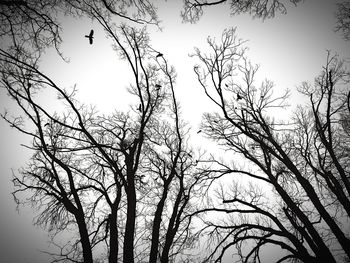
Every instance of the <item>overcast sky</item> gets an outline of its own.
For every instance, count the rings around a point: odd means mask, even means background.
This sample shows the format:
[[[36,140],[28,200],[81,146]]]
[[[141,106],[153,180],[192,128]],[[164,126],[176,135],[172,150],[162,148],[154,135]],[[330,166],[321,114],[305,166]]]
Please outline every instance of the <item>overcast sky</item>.
[[[193,68],[196,61],[188,56],[195,46],[201,48],[206,47],[206,38],[210,36],[219,38],[224,28],[237,27],[237,36],[248,41],[245,46],[249,47],[248,55],[251,61],[260,65],[259,78],[274,80],[276,92],[290,88],[292,92],[291,102],[296,105],[299,100],[295,87],[303,81],[311,81],[320,71],[326,60],[326,49],[332,50],[344,58],[350,58],[350,43],[343,40],[340,34],[334,32],[335,21],[334,14],[336,1],[328,0],[306,0],[297,7],[289,6],[287,15],[277,15],[274,19],[262,21],[246,15],[231,17],[227,6],[221,6],[205,9],[204,15],[197,24],[183,24],[180,17],[182,1],[155,1],[159,7],[159,16],[162,21],[162,32],[150,25],[148,29],[153,47],[163,53],[170,64],[174,65],[178,74],[176,92],[182,108],[183,118],[192,125],[193,142],[199,144],[204,139],[196,134],[202,113],[212,108],[196,81]],[[128,68],[125,63],[120,61],[112,49],[110,41],[106,39],[104,33],[98,25],[88,20],[78,20],[71,18],[65,18],[63,24],[63,39],[62,52],[70,60],[68,64],[62,61],[54,51],[48,51],[42,62],[42,69],[58,83],[68,87],[77,85],[79,92],[78,97],[82,102],[95,104],[101,112],[107,113],[115,109],[128,109],[129,103],[126,87],[132,79],[128,79]],[[19,145],[29,141],[15,131],[10,129],[4,121],[0,120],[1,137],[0,162],[1,171],[0,194],[0,255],[6,255],[15,262],[36,262],[35,257],[40,257],[35,249],[45,245],[45,232],[31,226],[32,216],[30,208],[21,208],[19,215],[15,210],[15,205],[10,194],[13,188],[10,180],[13,172],[25,164],[31,154]],[[4,107],[13,108],[2,89],[0,93],[2,111]],[[91,29],[95,30],[94,44],[90,46],[85,36]],[[14,243],[19,243],[24,252],[16,252],[12,249]]]

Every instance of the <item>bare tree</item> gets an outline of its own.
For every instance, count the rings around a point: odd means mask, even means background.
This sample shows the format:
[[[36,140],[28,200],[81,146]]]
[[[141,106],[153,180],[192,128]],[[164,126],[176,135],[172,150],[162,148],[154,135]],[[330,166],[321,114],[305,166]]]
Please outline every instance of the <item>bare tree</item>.
[[[264,254],[264,248],[273,245],[287,252],[275,262],[290,261],[315,262],[333,262],[350,257],[350,239],[347,231],[350,199],[348,158],[350,141],[346,119],[349,113],[347,105],[348,97],[349,73],[345,70],[344,62],[337,57],[328,54],[325,66],[313,85],[304,82],[300,87],[300,92],[310,100],[308,104],[298,107],[291,119],[281,117],[278,113],[289,107],[287,102],[289,90],[277,96],[273,94],[273,82],[266,80],[257,85],[255,79],[258,68],[247,59],[243,42],[236,37],[234,28],[224,31],[220,44],[208,37],[208,44],[213,52],[204,55],[198,48],[194,55],[201,63],[193,68],[199,83],[207,96],[218,108],[218,112],[205,114],[202,126],[203,131],[227,151],[232,153],[233,164],[215,159],[211,160],[217,167],[213,171],[234,182],[230,188],[226,183],[215,189],[218,202],[194,213],[221,213],[221,220],[208,220],[202,230],[212,238],[207,242],[214,247],[207,259],[216,258],[216,262],[221,262],[223,256],[234,248],[240,261],[247,262],[251,259],[259,261]]]
[[[156,9],[150,1],[141,1],[137,0],[127,1],[90,1],[86,0],[82,1],[60,1],[46,0],[38,2],[13,0],[14,1],[0,1],[0,38],[4,49],[11,49],[15,52],[39,52],[48,47],[54,47],[62,55],[59,49],[60,44],[62,41],[61,34],[62,28],[58,17],[62,15],[95,17],[91,12],[91,5],[98,6],[100,10],[106,17],[111,15],[122,18],[122,20],[128,21],[139,24],[151,24],[158,25],[159,21],[157,16]]]
[[[148,37],[144,29],[140,31],[124,26],[119,28],[112,21],[111,14],[136,23],[159,24],[154,7],[149,1],[113,2],[102,1],[54,2],[48,1],[35,6],[23,1],[0,1],[2,24],[2,37],[11,37],[8,49],[1,49],[2,85],[24,113],[12,119],[7,112],[2,116],[12,127],[33,138],[33,145],[27,147],[35,152],[28,167],[21,170],[19,176],[15,175],[14,182],[17,189],[14,194],[19,205],[22,201],[20,193],[31,194],[28,203],[36,204],[39,211],[36,223],[48,228],[56,236],[63,234],[67,228],[78,226],[78,231],[73,233],[72,242],[65,244],[54,243],[59,249],[54,261],[75,261],[83,258],[84,262],[98,260],[102,250],[108,251],[108,262],[116,262],[122,257],[124,262],[139,261],[149,249],[150,262],[168,262],[181,255],[182,251],[191,246],[190,220],[184,216],[191,205],[190,197],[199,191],[203,173],[195,171],[194,153],[187,145],[185,127],[180,118],[174,91],[175,71],[160,54],[150,47]],[[114,48],[130,65],[135,78],[130,90],[139,100],[137,111],[125,113],[117,112],[109,116],[99,116],[94,108],[78,103],[75,98],[76,89],[68,91],[56,85],[54,81],[40,71],[37,58],[43,49],[52,45],[59,51],[61,28],[55,17],[61,12],[77,15],[86,15],[98,21],[112,40]],[[66,113],[50,112],[35,99],[38,92],[49,87],[58,94],[59,100],[70,108]],[[149,226],[140,222],[148,222],[144,212],[152,217],[152,233],[147,233]],[[135,6],[136,13],[128,14],[128,8]],[[138,242],[146,236],[152,236],[151,240]],[[159,153],[154,147],[165,144]],[[163,115],[171,117],[162,121]],[[26,118],[34,127],[27,125]],[[164,167],[155,167],[156,162]],[[172,216],[166,217],[170,210]],[[9,12],[17,15],[8,16]],[[154,203],[158,196],[158,203]]]
[[[210,7],[225,4],[229,5],[230,10],[232,15],[235,15],[243,13],[248,13],[254,17],[264,19],[273,17],[279,12],[286,15],[287,9],[286,5],[290,3],[295,6],[302,0],[273,0],[269,1],[261,0],[245,0],[241,1],[233,0],[222,0],[212,1],[202,0],[196,1],[188,0],[184,0],[184,7],[181,15],[184,21],[193,23],[198,21],[203,14],[203,8]]]
[[[75,99],[76,89],[65,89],[60,87],[48,76],[40,71],[37,57],[18,53],[14,55],[1,49],[0,58],[2,79],[1,83],[22,113],[15,117],[5,111],[3,118],[14,128],[32,138],[32,145],[25,146],[34,152],[29,164],[14,176],[15,191],[14,195],[18,203],[31,204],[38,209],[37,224],[46,227],[54,234],[53,241],[60,249],[57,253],[50,252],[54,258],[53,262],[94,262],[103,261],[116,262],[120,260],[124,262],[145,261],[149,256],[149,262],[174,262],[187,249],[194,245],[194,238],[191,229],[191,220],[187,215],[194,210],[191,200],[197,198],[207,179],[203,170],[197,171],[195,157],[199,158],[188,145],[186,127],[180,117],[180,112],[174,89],[176,72],[161,55],[149,45],[149,39],[145,29],[138,30],[127,26],[118,26],[100,12],[99,6],[90,5],[91,12],[103,27],[113,42],[113,47],[129,65],[135,80],[130,86],[130,91],[137,99],[136,107],[127,112],[116,112],[108,116],[98,115],[96,109],[80,103]],[[38,96],[44,91],[57,93],[59,100],[69,110],[52,112],[41,103]],[[68,228],[71,242],[60,243],[55,241],[55,237],[64,237]]]
[[[226,5],[230,8],[230,12],[231,16],[247,13],[254,18],[268,19],[273,18],[279,13],[283,14],[287,14],[288,5],[297,6],[302,0],[272,0],[268,1],[256,0],[242,0],[244,1],[236,0],[215,0],[211,1],[205,0],[183,0],[184,4],[181,16],[184,22],[197,23],[202,16],[206,8],[214,8],[215,6]],[[335,4],[338,6],[335,15],[336,20],[335,31],[340,32],[345,40],[350,40],[350,1],[343,1]]]
[[[336,17],[337,23],[336,21],[336,26],[335,30],[339,32],[341,32],[342,35],[345,40],[350,40],[350,2],[348,1],[342,1],[344,2],[337,3],[337,10],[335,15]]]

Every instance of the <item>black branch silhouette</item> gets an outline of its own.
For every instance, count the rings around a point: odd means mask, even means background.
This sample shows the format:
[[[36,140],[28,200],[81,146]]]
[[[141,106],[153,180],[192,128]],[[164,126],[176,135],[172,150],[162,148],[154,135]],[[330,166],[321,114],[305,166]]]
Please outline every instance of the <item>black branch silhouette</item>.
[[[296,6],[302,0],[274,0],[270,1],[260,0],[245,0],[241,1],[233,0],[219,0],[215,1],[199,0],[183,0],[184,4],[184,8],[181,14],[183,21],[188,22],[195,23],[200,19],[203,14],[206,7],[213,7],[224,4],[229,5],[230,11],[232,15],[237,15],[243,13],[247,13],[253,16],[253,17],[265,19],[268,18],[272,18],[278,13],[287,14],[287,4],[292,4],[290,5]]]
[[[348,1],[343,1],[339,3],[337,3],[337,10],[335,15],[336,19],[336,23],[335,30],[341,33],[344,39],[348,41],[350,40],[350,2]]]
[[[158,26],[159,22],[157,15],[155,6],[149,1],[132,0],[132,1],[121,0],[103,1],[105,0],[93,1],[63,1],[45,0],[38,2],[13,0],[15,1],[0,1],[0,39],[3,45],[2,48],[15,54],[22,53],[37,53],[38,57],[47,47],[54,47],[63,59],[64,57],[60,50],[62,28],[58,18],[61,16],[71,16],[73,17],[83,15],[94,19],[95,14],[90,10],[97,10],[106,17],[111,15],[136,24],[150,24]],[[90,44],[92,44],[92,34],[89,38]]]
[[[53,261],[95,262],[101,260],[112,262],[141,262],[149,259],[149,262],[172,262],[183,257],[191,258],[190,254],[183,252],[193,247],[196,241],[188,214],[193,213],[195,200],[201,197],[208,179],[204,170],[198,170],[192,156],[201,157],[188,146],[188,129],[181,119],[175,94],[175,69],[164,59],[160,61],[156,59],[157,52],[150,47],[146,30],[124,26],[118,27],[108,22],[102,14],[96,17],[114,43],[117,51],[128,63],[134,77],[130,92],[137,98],[142,111],[116,112],[108,116],[98,115],[94,108],[80,103],[75,98],[76,90],[67,90],[59,87],[51,78],[40,71],[37,60],[28,56],[14,56],[4,50],[0,50],[1,84],[22,112],[19,116],[13,117],[5,112],[2,116],[12,127],[32,138],[32,144],[26,146],[34,152],[28,166],[23,168],[13,178],[16,189],[14,195],[18,203],[31,204],[38,208],[37,224],[47,228],[54,234],[52,242],[59,248],[58,252],[47,252],[53,256]],[[58,94],[59,102],[63,102],[69,109],[64,112],[52,112],[41,104],[36,95],[40,91],[53,91]],[[64,233],[69,228],[71,232],[71,242],[64,244],[56,243],[55,238]],[[154,54],[151,58],[147,54]]]
[[[193,55],[201,64],[194,69],[200,85],[209,99],[217,106],[219,112],[205,114],[202,127],[207,136],[232,153],[232,157],[236,159],[232,165],[213,157],[211,161],[213,165],[212,171],[226,178],[224,182],[214,192],[219,201],[193,214],[205,214],[211,219],[213,212],[218,220],[206,220],[201,232],[208,236],[208,247],[211,251],[206,259],[222,262],[224,255],[233,251],[241,262],[259,261],[264,254],[264,247],[270,245],[282,248],[286,253],[275,262],[290,261],[315,262],[337,262],[350,259],[350,241],[347,231],[347,221],[350,215],[350,172],[348,163],[350,152],[348,92],[349,74],[342,60],[328,52],[326,63],[314,84],[304,83],[299,87],[299,93],[309,99],[309,104],[297,107],[290,119],[284,120],[278,113],[289,107],[287,102],[289,91],[277,96],[273,94],[273,82],[266,80],[260,84],[256,84],[255,77],[258,68],[247,59],[242,41],[238,39],[234,29],[224,30],[221,43],[216,43],[212,38],[207,39],[212,52],[206,55],[197,49]],[[227,176],[231,176],[232,185],[227,187]],[[238,174],[246,179],[240,182]],[[240,100],[237,108],[238,95]]]

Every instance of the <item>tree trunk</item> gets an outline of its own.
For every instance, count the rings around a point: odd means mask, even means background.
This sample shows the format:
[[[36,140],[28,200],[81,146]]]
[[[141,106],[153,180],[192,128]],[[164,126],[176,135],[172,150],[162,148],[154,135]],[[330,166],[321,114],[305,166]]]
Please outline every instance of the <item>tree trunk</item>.
[[[149,263],[156,263],[157,261],[158,252],[159,240],[159,236],[160,226],[162,219],[162,214],[164,207],[165,201],[167,197],[168,190],[169,189],[165,188],[163,194],[163,195],[157,206],[153,222],[152,235],[151,247],[150,254]]]
[[[108,220],[109,220],[110,233],[109,248],[109,263],[116,263],[118,259],[118,234],[117,219],[117,215],[116,211],[112,211],[112,212],[109,216]]]
[[[309,220],[307,216],[298,208],[290,197],[278,183],[275,179],[272,174],[269,174],[269,177],[279,195],[286,204],[296,215],[305,227],[315,243],[314,247],[311,242],[310,245],[311,249],[316,249],[317,247],[317,251],[314,251],[316,255],[317,257],[319,253],[321,256],[322,254],[322,258],[328,262],[333,262],[335,263],[335,260],[332,254],[317,231]]]
[[[169,261],[169,256],[170,250],[174,240],[175,235],[178,229],[178,224],[176,221],[177,217],[182,213],[182,208],[179,209],[181,201],[183,188],[182,188],[180,192],[178,194],[175,202],[174,205],[171,218],[170,218],[166,235],[166,238],[162,253],[161,259],[161,263],[168,263]]]
[[[121,198],[121,190],[122,190],[116,178],[116,182],[118,187],[117,189],[116,196],[115,200],[111,207],[111,213],[108,218],[109,222],[110,231],[109,250],[109,263],[116,263],[118,260],[119,245],[118,238],[118,231],[117,216],[118,216],[117,212]]]
[[[135,186],[133,181],[126,187],[127,201],[127,216],[125,230],[124,242],[123,253],[123,262],[126,263],[134,263],[134,234],[135,230],[136,210],[136,199]]]
[[[93,263],[92,249],[91,246],[89,238],[89,236],[84,218],[84,216],[80,215],[76,215],[75,217],[78,225],[80,237],[80,241],[82,246],[83,253],[84,263]]]

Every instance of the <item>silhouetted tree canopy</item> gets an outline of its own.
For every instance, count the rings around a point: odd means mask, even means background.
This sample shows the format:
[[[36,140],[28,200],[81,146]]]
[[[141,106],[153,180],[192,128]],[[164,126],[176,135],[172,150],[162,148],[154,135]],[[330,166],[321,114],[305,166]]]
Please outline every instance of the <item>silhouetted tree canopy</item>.
[[[222,263],[225,255],[234,253],[239,257],[241,262],[259,261],[269,247],[277,246],[286,252],[275,262],[337,262],[350,259],[350,240],[348,231],[350,211],[350,171],[348,163],[350,141],[348,119],[350,112],[348,107],[350,75],[343,61],[329,52],[327,56],[327,61],[320,74],[313,83],[303,83],[298,90],[309,100],[305,105],[297,107],[291,117],[284,118],[280,115],[290,107],[288,101],[290,94],[289,90],[275,94],[273,82],[266,80],[258,84],[255,78],[259,68],[248,60],[243,42],[237,38],[234,28],[223,32],[221,42],[217,43],[213,38],[207,38],[212,53],[204,53],[197,49],[193,55],[201,62],[193,69],[207,97],[218,107],[218,112],[204,114],[202,129],[205,134],[233,156],[227,160],[212,159],[211,162],[217,167],[211,170],[226,178],[226,183],[222,183],[214,189],[217,199],[215,203],[195,212],[205,214],[212,220],[207,220],[201,232],[208,236],[208,247],[211,251],[206,258]],[[214,220],[210,214],[216,213]],[[227,181],[233,182],[228,187]],[[236,98],[238,93],[241,99]]]
[[[165,54],[152,47],[145,25],[159,26],[159,21],[153,1],[132,0],[14,1],[0,1],[0,87],[4,88],[17,108],[2,114],[2,118],[13,128],[32,140],[25,146],[33,153],[28,163],[13,175],[14,197],[18,205],[32,206],[36,212],[35,224],[48,230],[55,250],[47,251],[53,262],[122,262],[126,263],[141,262],[224,262],[229,254],[238,262],[261,262],[271,248],[278,247],[282,252],[275,262],[350,262],[350,236],[349,229],[350,207],[350,74],[346,62],[328,50],[325,64],[313,83],[304,82],[297,87],[298,94],[307,102],[292,102],[293,95],[290,90],[279,91],[271,80],[257,81],[259,67],[248,59],[244,40],[239,39],[234,28],[225,29],[219,42],[208,36],[209,53],[196,48],[192,57],[198,61],[193,74],[210,103],[217,107],[217,111],[205,113],[196,135],[207,137],[226,153],[223,158],[213,153],[208,155],[191,147],[190,126],[183,120],[176,94],[176,70],[168,61]],[[41,68],[40,59],[47,48],[55,48],[61,56],[62,31],[60,19],[64,16],[91,18],[104,30],[118,58],[128,65],[132,77],[128,91],[134,98],[128,110],[117,109],[108,114],[102,114],[94,107],[77,100],[77,86],[69,88],[61,86]],[[208,6],[228,5],[232,15],[246,13],[256,18],[267,19],[287,12],[288,7],[298,5],[301,0],[257,0],[231,1],[184,0],[183,21],[196,23]],[[349,40],[349,2],[338,3],[336,30]],[[57,108],[52,109],[39,98],[56,94]],[[93,44],[94,30],[81,34]]]
[[[248,14],[252,16],[252,18],[267,19],[273,18],[278,14],[287,14],[289,6],[296,6],[303,0],[244,0],[240,1],[234,0],[214,0],[210,1],[206,0],[183,0],[184,5],[181,14],[181,16],[184,22],[197,23],[202,16],[206,8],[215,8],[215,6],[223,5],[227,5],[230,10],[230,14],[233,16],[241,14]],[[336,3],[337,7],[337,11],[335,12],[336,22],[335,30],[341,33],[345,40],[349,40],[350,36],[350,1],[343,1],[339,3]]]
[[[188,214],[194,212],[194,205],[205,192],[206,181],[210,178],[205,171],[196,169],[200,155],[192,150],[187,142],[187,128],[181,119],[174,89],[175,69],[149,45],[149,38],[145,30],[111,24],[102,16],[96,18],[114,41],[116,51],[129,65],[134,77],[130,92],[138,98],[139,111],[134,105],[129,112],[116,111],[110,115],[99,115],[95,108],[79,103],[75,97],[77,90],[60,88],[51,78],[40,71],[37,60],[30,57],[15,56],[3,50],[0,53],[1,75],[1,86],[5,88],[22,113],[17,116],[5,112],[2,116],[12,127],[32,138],[32,144],[26,146],[34,152],[28,165],[14,175],[15,195],[18,204],[29,204],[37,209],[38,216],[35,223],[48,229],[53,235],[52,243],[59,247],[57,252],[49,252],[53,257],[54,262],[95,262],[104,261],[143,262],[149,259],[152,262],[170,262],[181,259],[186,251],[195,245],[196,238],[193,234],[191,220]],[[69,108],[65,111],[51,111],[41,104],[36,95],[44,91],[57,93],[60,102]],[[60,237],[69,235],[70,243],[59,243]],[[191,252],[187,252],[186,259],[191,258]]]
[[[94,18],[96,10],[106,18],[111,16],[119,17],[123,20],[139,24],[151,24],[158,25],[159,21],[156,13],[156,9],[150,1],[131,0],[107,1],[103,0],[97,1],[84,0],[62,1],[49,0],[37,1],[24,1],[15,0],[11,1],[0,1],[0,39],[2,43],[2,48],[7,48],[14,49],[14,52],[25,52],[25,50],[40,52],[47,47],[54,47],[60,54],[59,47],[62,41],[61,34],[62,29],[58,17],[63,15],[70,16],[84,16]]]
[[[215,1],[201,0],[184,0],[184,7],[181,15],[184,21],[193,23],[198,21],[203,14],[205,8],[225,4],[229,6],[232,15],[237,15],[243,13],[247,13],[251,15],[256,18],[260,18],[265,19],[274,17],[276,13],[287,14],[287,6],[290,5],[296,6],[302,0],[273,0],[269,1],[263,0],[245,0],[241,1],[231,0],[219,0]]]
[[[336,20],[336,31],[340,32],[345,40],[350,40],[350,2],[348,1],[342,1],[344,2],[337,3]]]

